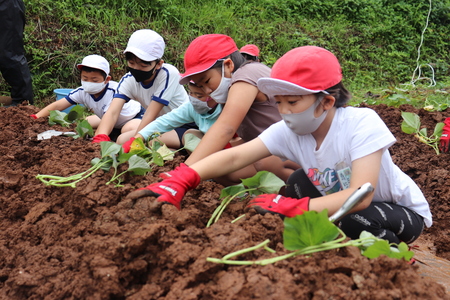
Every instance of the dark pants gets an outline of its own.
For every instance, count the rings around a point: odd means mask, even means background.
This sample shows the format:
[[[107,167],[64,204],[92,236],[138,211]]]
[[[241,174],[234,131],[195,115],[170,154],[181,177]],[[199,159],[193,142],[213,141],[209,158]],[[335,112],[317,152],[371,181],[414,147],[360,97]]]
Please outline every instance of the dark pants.
[[[31,75],[25,54],[23,42],[23,34],[25,23],[25,7],[22,0],[0,0],[0,18],[1,22],[0,39],[0,70],[4,79],[11,87],[11,97],[15,103],[20,103],[24,100],[28,100],[30,104],[33,104],[33,95]]]
[[[422,232],[424,225],[423,218],[408,208],[391,203],[377,202],[372,202],[366,209],[347,215],[339,221],[339,226],[347,236],[353,239],[357,239],[362,231],[367,231],[379,238],[387,240],[391,243],[398,243],[402,241],[406,243],[410,243],[417,239]],[[306,197],[315,198],[322,196],[306,175],[303,169],[298,169],[287,179],[287,185],[285,193],[287,197],[300,198]]]

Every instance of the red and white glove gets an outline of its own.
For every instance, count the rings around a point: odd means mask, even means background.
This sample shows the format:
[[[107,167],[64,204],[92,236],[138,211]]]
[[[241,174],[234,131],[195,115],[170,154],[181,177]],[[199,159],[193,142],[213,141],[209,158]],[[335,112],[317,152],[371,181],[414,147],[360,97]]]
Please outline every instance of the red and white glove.
[[[450,117],[445,119],[444,124],[443,130],[442,134],[440,138],[440,143],[439,148],[441,152],[447,152],[449,151],[450,141]]]
[[[99,143],[105,141],[111,141],[111,140],[108,135],[104,134],[99,134],[94,136],[92,142],[95,143]]]
[[[128,141],[123,144],[122,143],[122,148],[124,153],[129,153],[129,150],[130,152],[132,142],[135,140],[135,137],[131,137]]]
[[[158,202],[166,203],[174,205],[180,211],[181,202],[184,196],[188,191],[197,187],[201,180],[199,174],[194,170],[182,163],[181,165],[174,170],[166,174],[163,181],[151,184],[144,188],[139,189],[130,193],[128,197],[134,200],[143,197],[151,196],[156,197]]]
[[[38,119],[37,115],[33,114],[29,116],[34,119]]]
[[[258,213],[263,214],[267,213],[278,214],[283,217],[287,217],[291,218],[304,213],[305,211],[309,211],[309,207],[310,197],[305,197],[300,199],[290,198],[275,194],[262,194],[249,201],[247,208],[254,208]]]

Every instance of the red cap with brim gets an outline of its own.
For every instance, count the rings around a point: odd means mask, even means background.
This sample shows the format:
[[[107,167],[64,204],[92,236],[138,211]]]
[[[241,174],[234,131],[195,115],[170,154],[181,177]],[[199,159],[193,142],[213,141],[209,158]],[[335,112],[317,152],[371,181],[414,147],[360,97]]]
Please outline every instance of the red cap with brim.
[[[277,60],[272,69],[270,78],[260,78],[257,83],[258,89],[270,98],[279,95],[305,95],[322,92],[328,94],[325,90],[339,83],[342,79],[342,71],[338,60],[331,52],[323,48],[314,46],[303,46],[291,50]]]
[[[253,44],[249,44],[244,46],[240,49],[240,53],[246,54],[257,57],[259,56],[260,52],[259,48],[255,45]]]
[[[181,75],[180,84],[186,84],[190,81],[189,76],[191,76],[205,71],[209,69],[219,60],[229,55],[238,50],[237,46],[231,37],[221,34],[206,34],[198,37],[192,41],[185,52],[184,63],[185,73]]]

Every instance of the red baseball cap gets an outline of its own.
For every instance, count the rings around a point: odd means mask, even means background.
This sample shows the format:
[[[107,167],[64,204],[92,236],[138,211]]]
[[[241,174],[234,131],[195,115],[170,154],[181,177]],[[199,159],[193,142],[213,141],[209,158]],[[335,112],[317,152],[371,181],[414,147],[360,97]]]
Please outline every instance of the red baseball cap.
[[[339,83],[342,79],[342,71],[338,59],[329,51],[323,48],[315,46],[302,46],[289,51],[276,61],[272,69],[270,78],[260,78],[257,83],[258,89],[270,98],[277,95],[305,95],[315,93],[323,92],[328,94],[325,90]]]
[[[191,42],[186,51],[184,57],[184,63],[185,73],[181,75],[180,84],[187,84],[190,80],[188,77],[205,71],[211,68],[218,60],[223,58],[238,50],[237,46],[232,38],[226,35],[220,34],[207,34],[198,37]]]
[[[255,45],[253,44],[249,44],[244,46],[240,49],[240,52],[246,54],[257,57],[259,56],[260,52],[259,48]]]

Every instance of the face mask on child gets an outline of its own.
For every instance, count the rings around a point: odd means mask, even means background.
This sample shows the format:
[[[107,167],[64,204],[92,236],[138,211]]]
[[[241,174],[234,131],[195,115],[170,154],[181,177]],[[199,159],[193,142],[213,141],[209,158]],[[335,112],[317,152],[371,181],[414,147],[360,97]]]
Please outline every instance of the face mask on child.
[[[210,97],[214,99],[217,103],[223,104],[226,103],[229,88],[231,84],[231,78],[226,78],[224,75],[224,65],[222,65],[222,77],[219,85],[210,95]]]
[[[128,67],[127,68],[128,71],[132,74],[136,81],[137,82],[142,82],[147,80],[153,76],[157,63],[154,68],[152,70],[148,71],[144,71],[135,69]]]
[[[81,81],[81,84],[83,88],[87,93],[92,94],[97,94],[101,92],[102,92],[106,85],[106,83],[104,82],[97,83],[84,81]]]
[[[317,130],[324,120],[328,112],[329,111],[324,111],[321,116],[317,118],[314,116],[314,112],[318,105],[320,104],[323,97],[318,98],[308,109],[300,113],[288,114],[281,114],[281,116],[288,127],[295,133],[299,135],[304,135],[309,134]]]
[[[208,113],[211,109],[208,105],[207,102],[209,101],[202,101],[190,95],[189,94],[189,99],[194,108],[195,111],[200,114],[204,114]]]

